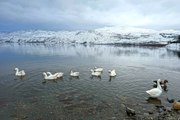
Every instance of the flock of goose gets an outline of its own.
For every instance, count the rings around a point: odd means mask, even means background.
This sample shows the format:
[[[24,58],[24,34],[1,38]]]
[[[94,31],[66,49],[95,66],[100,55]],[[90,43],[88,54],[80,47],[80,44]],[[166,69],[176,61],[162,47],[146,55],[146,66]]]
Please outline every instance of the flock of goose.
[[[155,98],[159,97],[162,93],[162,89],[160,83],[161,82],[162,82],[159,78],[157,81],[157,87],[150,90],[146,91],[151,97]],[[58,72],[53,74],[50,72],[43,72],[44,78],[46,80],[53,80],[63,77],[63,73],[62,72]],[[103,71],[103,68],[99,68],[95,67],[94,68],[89,71],[91,71],[91,75],[93,76],[100,77]],[[17,68],[15,68],[15,72],[16,70],[15,75],[18,76],[25,76],[25,72],[24,70],[20,70]],[[79,77],[79,72],[76,72],[71,70],[70,72],[70,76],[73,77]],[[107,71],[109,72],[109,76],[112,77],[116,76],[116,72],[115,69]]]
[[[164,80],[158,79],[159,80],[155,81],[154,80],[156,87],[150,90],[147,90],[146,93],[147,93],[153,98],[158,98],[162,93],[163,89],[162,89],[163,87],[165,91],[166,86],[167,88],[166,83],[168,83],[168,80]],[[172,108],[175,110],[180,110],[180,100],[177,101],[173,99],[168,99],[167,97],[167,101],[170,103],[172,103]]]
[[[58,72],[53,74],[50,72],[43,72],[44,78],[46,80],[53,80],[63,77],[64,74],[62,72]],[[91,71],[91,74],[92,76],[101,77],[103,70],[103,68],[99,68],[95,67],[89,71]],[[26,75],[24,70],[20,70],[17,68],[15,68],[15,75],[21,77]],[[70,72],[70,76],[73,77],[79,77],[79,74],[81,73],[74,71],[71,70]],[[109,76],[111,77],[115,77],[116,76],[116,72],[115,69],[107,71],[109,72]]]
[[[168,83],[168,80],[163,80],[159,79],[156,81],[154,81],[156,86],[154,86],[156,87],[146,91],[146,93],[150,95],[150,97],[154,98],[158,98],[162,93],[163,90],[162,87],[166,87],[166,83]],[[43,72],[44,78],[46,80],[53,80],[63,77],[63,73],[62,72],[58,72],[53,74],[50,72]],[[103,68],[99,68],[95,67],[94,68],[90,70],[92,76],[101,77],[102,71],[103,73]],[[178,101],[173,100],[175,99],[169,100],[168,98],[168,101],[173,103],[173,108],[176,109],[180,110],[180,102]],[[21,77],[26,75],[25,71],[24,70],[20,70],[17,68],[15,68],[15,75]],[[80,72],[76,72],[71,70],[70,72],[70,76],[73,77],[79,77]],[[115,69],[107,71],[109,72],[109,76],[111,77],[115,77],[116,76],[116,72]]]

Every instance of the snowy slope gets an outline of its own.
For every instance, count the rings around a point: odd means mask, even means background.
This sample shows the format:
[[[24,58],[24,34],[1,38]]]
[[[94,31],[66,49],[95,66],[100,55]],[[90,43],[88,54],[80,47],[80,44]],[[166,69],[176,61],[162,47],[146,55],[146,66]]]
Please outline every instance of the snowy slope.
[[[125,43],[129,43],[134,44],[152,42],[161,42],[174,41],[178,34],[179,35],[180,35],[180,31],[171,30],[155,31],[157,30],[147,29],[138,28],[126,27],[104,27],[106,28],[101,28],[93,30],[83,31],[43,31],[39,30],[33,31],[22,31],[7,33],[0,33],[0,43],[34,43],[55,44],[61,44],[66,43],[79,44],[83,43],[92,44],[104,44]]]

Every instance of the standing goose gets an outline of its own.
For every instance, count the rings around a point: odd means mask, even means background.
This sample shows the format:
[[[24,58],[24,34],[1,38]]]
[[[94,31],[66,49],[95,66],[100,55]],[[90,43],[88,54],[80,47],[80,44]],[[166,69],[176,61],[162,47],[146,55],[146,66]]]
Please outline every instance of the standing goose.
[[[73,77],[79,77],[79,72],[73,72],[72,69],[70,72],[70,76]]]
[[[58,78],[59,78],[63,77],[63,73],[62,72],[58,72],[53,74],[51,72],[47,72],[48,75],[51,76],[49,75],[54,76]]]
[[[15,68],[16,73],[14,74],[17,76],[21,76],[19,77],[25,76],[25,72],[26,71],[22,70],[20,72],[18,68]]]
[[[113,70],[109,70],[109,76],[111,77],[115,77],[116,76],[116,72],[114,68]]]
[[[160,83],[161,80],[159,78],[157,81],[157,88],[154,88],[150,90],[146,91],[152,98],[156,98],[160,96],[162,93],[162,89]]]

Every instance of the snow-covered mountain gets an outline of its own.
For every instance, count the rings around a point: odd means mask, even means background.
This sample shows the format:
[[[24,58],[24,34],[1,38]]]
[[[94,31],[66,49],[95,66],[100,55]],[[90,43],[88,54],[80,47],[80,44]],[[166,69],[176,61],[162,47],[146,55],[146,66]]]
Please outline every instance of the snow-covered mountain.
[[[77,44],[114,44],[118,43],[129,44],[152,43],[166,43],[170,41],[174,41],[180,33],[180,31],[172,30],[164,30],[160,31],[149,29],[136,28],[128,27],[104,27],[106,28],[94,29],[96,30],[76,31],[43,31],[39,30],[33,31],[22,31],[6,33],[0,33],[0,43],[34,43],[55,44],[62,44],[66,43]]]

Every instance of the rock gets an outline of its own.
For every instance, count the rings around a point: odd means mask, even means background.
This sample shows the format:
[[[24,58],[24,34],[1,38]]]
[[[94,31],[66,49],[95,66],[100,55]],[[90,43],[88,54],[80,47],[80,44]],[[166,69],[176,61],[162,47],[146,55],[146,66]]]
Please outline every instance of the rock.
[[[151,115],[153,114],[153,111],[151,111],[147,112]]]
[[[158,112],[161,113],[165,111],[165,107],[161,105],[157,105],[159,106],[156,106]]]
[[[144,113],[144,117],[145,115],[146,117],[150,115],[148,113]]]
[[[116,120],[116,117],[113,117],[110,119],[115,120]]]
[[[121,104],[121,107],[125,107],[125,105],[123,104]]]
[[[172,112],[172,111],[171,107],[166,107],[166,109],[168,112]]]
[[[176,110],[180,110],[180,102],[174,101],[173,104],[173,109]]]
[[[136,115],[135,110],[132,109],[128,107],[126,107],[126,112],[128,116],[135,116]]]
[[[172,103],[176,100],[172,99],[167,98],[167,101],[170,103]]]

